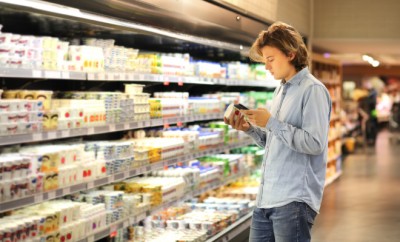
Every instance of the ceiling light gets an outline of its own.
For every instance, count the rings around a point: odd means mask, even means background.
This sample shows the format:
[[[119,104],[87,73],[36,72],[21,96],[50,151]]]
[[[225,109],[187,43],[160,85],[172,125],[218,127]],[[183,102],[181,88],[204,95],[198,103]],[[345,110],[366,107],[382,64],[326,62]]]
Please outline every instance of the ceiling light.
[[[380,64],[380,62],[376,60],[375,60],[371,63],[373,67],[378,67]]]
[[[362,57],[364,61],[366,61],[370,63],[374,60],[371,56],[365,55],[362,56]]]

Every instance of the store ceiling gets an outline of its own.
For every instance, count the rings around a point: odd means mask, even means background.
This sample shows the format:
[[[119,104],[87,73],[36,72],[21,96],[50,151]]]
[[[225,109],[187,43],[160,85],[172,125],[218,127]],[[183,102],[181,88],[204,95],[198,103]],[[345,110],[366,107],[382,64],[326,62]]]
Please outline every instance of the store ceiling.
[[[389,65],[389,66],[398,65],[400,66],[400,39],[389,40],[385,39],[344,39],[313,39],[313,46],[318,50],[326,53],[330,53],[330,57],[340,60],[345,65],[364,65],[362,64],[368,65],[370,64],[362,60],[362,55],[366,54],[372,57],[380,62],[382,66]]]

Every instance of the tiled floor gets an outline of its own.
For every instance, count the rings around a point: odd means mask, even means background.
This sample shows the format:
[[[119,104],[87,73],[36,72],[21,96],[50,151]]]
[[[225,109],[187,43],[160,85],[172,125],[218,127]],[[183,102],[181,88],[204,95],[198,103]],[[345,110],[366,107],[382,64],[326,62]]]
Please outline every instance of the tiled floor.
[[[315,226],[313,228],[312,242],[394,242],[400,241],[400,143],[393,142],[389,142],[390,133],[383,131],[379,133],[375,147],[365,148],[367,149],[359,148],[356,153],[346,157],[344,162],[343,175],[336,181],[325,189],[323,201],[320,213],[317,217]]]

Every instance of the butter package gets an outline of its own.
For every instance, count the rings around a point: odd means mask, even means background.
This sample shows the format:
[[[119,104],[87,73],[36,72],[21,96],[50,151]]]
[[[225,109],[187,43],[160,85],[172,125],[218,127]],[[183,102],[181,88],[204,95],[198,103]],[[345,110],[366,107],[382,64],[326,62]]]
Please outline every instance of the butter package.
[[[43,116],[43,129],[47,131],[53,130],[57,130],[58,126],[58,121],[59,115],[57,111],[53,110],[51,111],[46,111]]]
[[[58,173],[59,172],[47,172],[45,173],[44,174],[44,181],[43,185],[44,187],[44,191],[48,191],[57,189],[59,188]]]

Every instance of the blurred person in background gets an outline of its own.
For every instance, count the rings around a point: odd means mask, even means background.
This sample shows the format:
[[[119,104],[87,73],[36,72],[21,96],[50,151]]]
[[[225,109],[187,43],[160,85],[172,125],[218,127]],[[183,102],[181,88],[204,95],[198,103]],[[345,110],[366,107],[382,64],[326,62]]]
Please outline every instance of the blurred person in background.
[[[370,80],[369,82],[368,80],[363,82],[363,86],[365,90],[369,93],[364,97],[359,100],[358,99],[360,111],[365,120],[365,138],[368,145],[373,145],[375,144],[378,131],[378,119],[376,107],[377,103],[377,91],[373,87]]]

